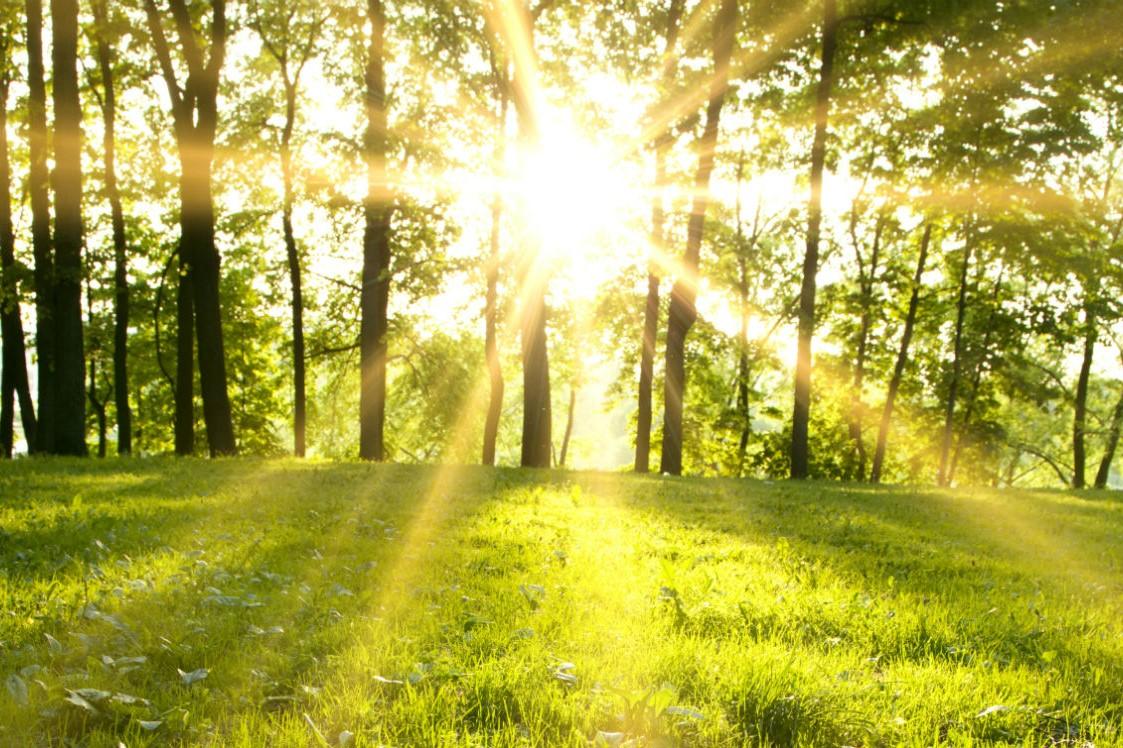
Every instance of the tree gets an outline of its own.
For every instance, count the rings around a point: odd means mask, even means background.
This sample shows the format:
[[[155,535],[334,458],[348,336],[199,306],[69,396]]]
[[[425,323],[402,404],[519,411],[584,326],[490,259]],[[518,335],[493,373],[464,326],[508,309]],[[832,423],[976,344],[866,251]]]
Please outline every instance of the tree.
[[[94,0],[96,52],[101,79],[102,92],[104,177],[106,196],[110,206],[114,265],[113,389],[116,412],[118,456],[132,453],[132,413],[129,402],[128,355],[128,333],[130,318],[130,296],[128,278],[128,249],[123,208],[116,170],[116,124],[117,114],[115,72],[116,59],[108,37],[113,31],[106,0]],[[94,381],[92,371],[89,378]]]
[[[227,24],[225,0],[208,0],[212,13],[209,50],[206,57],[200,47],[186,0],[168,0],[188,74],[183,88],[179,85],[157,0],[145,0],[146,19],[169,96],[180,165],[180,234],[181,290],[177,302],[179,330],[177,377],[177,425],[187,418],[180,410],[183,406],[183,392],[190,378],[190,326],[185,323],[192,314],[198,346],[198,362],[208,445],[211,456],[237,453],[227,388],[226,365],[219,294],[220,259],[215,241],[215,216],[211,179],[218,119],[217,98],[220,75],[226,51]],[[186,447],[186,435],[177,428],[177,452]]]
[[[637,424],[634,469],[636,473],[647,473],[649,468],[652,413],[652,399],[654,360],[660,307],[659,302],[659,287],[658,256],[648,261],[647,294],[645,299],[637,408]],[[674,141],[669,126],[664,126],[656,133],[651,144],[655,162],[654,189],[651,213],[651,236],[652,252],[657,255],[664,251],[666,243],[664,196],[667,152]],[[670,0],[666,18],[662,67],[662,88],[665,95],[673,82],[676,68],[674,57],[685,0]]]
[[[810,409],[812,356],[811,347],[815,321],[816,276],[818,272],[820,235],[822,219],[822,188],[826,154],[826,142],[838,33],[836,0],[823,0],[823,16],[821,34],[821,59],[815,109],[815,123],[810,172],[811,189],[808,212],[808,228],[798,315],[798,345],[795,378],[795,390],[790,458],[792,479],[801,479],[809,476],[809,457],[808,436]]]
[[[367,192],[364,208],[363,262],[361,290],[360,373],[360,457],[367,460],[385,460],[384,430],[386,393],[388,306],[390,288],[392,195],[387,178],[387,117],[384,61],[386,18],[382,0],[368,0],[367,7],[370,30],[368,54],[365,72],[367,125],[364,140],[364,151],[367,167]]]
[[[46,93],[42,41],[42,0],[26,0],[28,77],[28,148],[29,152],[28,189],[32,217],[31,228],[34,262],[34,280],[36,315],[37,388],[39,420],[32,451],[48,454],[53,451],[56,417],[54,405],[55,395],[53,281],[54,277],[48,170],[48,138],[46,108]]]
[[[697,316],[695,305],[699,259],[709,198],[708,193],[719,129],[720,118],[730,76],[730,62],[736,35],[738,8],[736,0],[722,0],[713,27],[713,49],[714,71],[710,84],[704,129],[698,144],[698,163],[694,181],[695,195],[691,209],[682,269],[671,291],[665,355],[664,421],[660,471],[678,476],[682,471],[683,427],[683,408],[685,392],[685,349],[686,337]]]
[[[893,411],[905,370],[909,361],[909,348],[912,338],[918,310],[923,277],[933,230],[932,221],[925,222],[915,273],[913,278],[907,312],[901,336],[900,344],[887,392],[886,399],[881,416],[876,445],[869,480],[873,483],[880,483]]]
[[[293,153],[293,140],[301,78],[304,68],[319,50],[320,34],[328,15],[316,4],[294,0],[262,3],[256,0],[251,3],[251,24],[278,68],[283,88],[284,120],[278,149],[283,181],[282,212],[282,229],[291,289],[294,454],[298,457],[306,456],[306,421],[307,423],[304,324],[304,306],[302,287],[301,253],[295,237],[293,222],[295,199]]]
[[[78,0],[51,0],[54,133],[55,166],[52,180],[55,200],[53,309],[54,315],[54,429],[53,452],[66,455],[84,455],[88,452],[85,437],[85,408],[86,404],[82,309],[82,247],[83,243],[81,150],[82,146],[81,111],[78,77]],[[50,381],[39,386],[52,386]]]
[[[16,274],[18,270],[14,254],[15,240],[12,218],[10,185],[11,181],[11,169],[8,134],[8,99],[12,78],[11,49],[13,37],[10,33],[9,17],[5,17],[0,32],[0,129],[0,332],[3,342],[0,381],[0,457],[11,458],[14,444],[14,407],[18,398],[24,435],[29,447],[35,444],[36,421],[27,372],[25,342],[20,307],[20,295]]]

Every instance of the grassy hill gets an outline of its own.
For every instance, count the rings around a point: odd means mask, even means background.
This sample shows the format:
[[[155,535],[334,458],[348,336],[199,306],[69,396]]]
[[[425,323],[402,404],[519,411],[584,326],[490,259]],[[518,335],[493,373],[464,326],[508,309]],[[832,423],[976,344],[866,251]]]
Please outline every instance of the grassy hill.
[[[352,745],[963,745],[987,743],[1123,746],[1123,503],[1117,495],[1050,492],[945,491],[502,470],[257,461],[20,461],[0,466],[0,733],[0,745]]]

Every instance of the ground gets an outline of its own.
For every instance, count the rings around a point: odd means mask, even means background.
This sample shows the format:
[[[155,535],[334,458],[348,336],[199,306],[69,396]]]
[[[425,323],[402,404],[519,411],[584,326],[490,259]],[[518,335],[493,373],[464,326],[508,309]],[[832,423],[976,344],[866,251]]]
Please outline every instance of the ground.
[[[154,459],[125,461],[21,460],[0,468],[0,745],[204,745],[241,746],[625,745],[638,746],[1025,744],[1123,745],[1123,500],[1108,493],[957,491],[524,471],[279,461]]]

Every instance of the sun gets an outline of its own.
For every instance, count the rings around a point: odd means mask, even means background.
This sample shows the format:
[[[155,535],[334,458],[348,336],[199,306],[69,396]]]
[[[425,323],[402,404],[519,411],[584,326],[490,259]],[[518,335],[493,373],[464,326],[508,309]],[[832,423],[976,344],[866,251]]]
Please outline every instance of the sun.
[[[545,129],[539,141],[519,149],[508,186],[512,202],[519,207],[523,230],[543,259],[555,265],[580,265],[619,247],[618,236],[621,220],[633,214],[643,199],[643,187],[631,172],[631,166],[609,144],[597,141],[574,128],[556,125]]]

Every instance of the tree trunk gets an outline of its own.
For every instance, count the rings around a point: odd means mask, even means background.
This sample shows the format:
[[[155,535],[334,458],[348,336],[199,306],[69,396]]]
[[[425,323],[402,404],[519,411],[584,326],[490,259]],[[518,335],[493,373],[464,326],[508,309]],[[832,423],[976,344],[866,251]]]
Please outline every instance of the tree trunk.
[[[863,436],[863,423],[864,411],[863,390],[870,331],[872,324],[873,287],[875,282],[880,256],[880,247],[884,224],[879,215],[876,225],[868,272],[861,279],[861,306],[859,335],[854,373],[851,412],[850,435],[854,442],[855,455],[858,461],[857,480],[865,480],[867,456]]]
[[[385,459],[384,433],[386,381],[388,316],[391,253],[390,240],[391,196],[387,180],[387,123],[384,62],[385,14],[381,0],[368,0],[367,6],[371,28],[365,77],[367,125],[364,144],[367,166],[368,190],[364,207],[365,215],[361,301],[361,326],[360,455],[362,459],[380,461]]]
[[[112,51],[105,37],[108,19],[105,0],[100,0],[93,5],[98,26],[96,40],[98,62],[104,91],[103,107],[104,136],[103,141],[106,194],[110,205],[114,254],[114,321],[113,382],[117,427],[117,455],[129,455],[132,450],[132,415],[128,397],[127,349],[130,303],[127,269],[127,245],[122,204],[116,175],[115,150],[116,97]]]
[[[496,460],[496,447],[504,390],[504,383],[497,342],[498,302],[498,283],[500,260],[501,224],[503,208],[501,192],[496,188],[491,207],[491,222],[489,242],[489,253],[486,269],[485,327],[485,355],[490,387],[483,443],[482,464],[494,467]],[[507,78],[507,67],[504,67],[498,87],[500,104],[497,122],[497,136],[495,165],[497,172],[502,168],[506,139],[506,126],[508,107]]]
[[[1085,335],[1082,361],[1075,395],[1073,435],[1073,471],[1072,488],[1081,489],[1085,487],[1086,456],[1085,451],[1085,437],[1088,389],[1097,335],[1097,323],[1090,306],[1086,304],[1084,314]]]
[[[294,399],[293,404],[294,456],[304,458],[306,451],[306,387],[302,284],[300,256],[293,229],[294,193],[291,144],[295,121],[297,88],[285,72],[285,120],[280,150],[280,156],[284,186],[282,216],[283,232],[292,291],[291,306],[293,333],[293,365]]]
[[[659,321],[659,292],[660,280],[657,271],[660,255],[666,251],[664,197],[666,177],[666,157],[672,141],[668,132],[662,131],[654,138],[653,145],[655,164],[654,194],[652,199],[651,252],[647,280],[638,389],[636,446],[634,468],[637,473],[649,472],[651,432],[653,413],[652,399],[655,351]],[[683,0],[671,0],[668,12],[663,59],[664,96],[674,81],[675,67],[673,55],[677,42],[679,26],[684,4]]]
[[[932,233],[932,224],[928,223],[925,227],[921,242],[916,270],[914,276],[910,299],[900,345],[881,418],[870,478],[871,483],[880,483],[891,419],[895,402],[908,360],[908,352],[919,304],[919,296]]]
[[[55,417],[54,400],[55,395],[53,280],[54,276],[50,210],[45,78],[42,41],[42,0],[26,0],[28,76],[28,139],[29,161],[28,178],[34,270],[36,317],[37,388],[39,419],[34,442],[29,445],[33,452],[49,453],[54,450]]]
[[[565,468],[574,422],[575,408],[577,389],[576,385],[571,385],[571,388],[567,412],[567,418],[558,464],[558,468]]]
[[[720,118],[728,85],[730,61],[736,34],[738,7],[737,0],[722,0],[715,23],[713,40],[714,74],[710,87],[704,130],[698,145],[698,166],[694,181],[695,195],[688,224],[687,244],[681,271],[671,291],[665,355],[664,417],[660,472],[679,476],[682,471],[683,427],[683,408],[685,393],[685,339],[698,314],[695,307],[698,268],[706,213],[709,205],[709,187],[718,137]]]
[[[742,477],[749,438],[751,434],[752,422],[749,398],[750,381],[749,336],[748,272],[746,257],[738,256],[738,289],[740,321],[737,370],[737,411],[742,421],[738,447],[737,477]],[[740,231],[740,222],[738,217],[738,234]]]
[[[183,260],[183,253],[179,252],[176,302],[177,332],[174,427],[175,431],[175,453],[180,456],[193,455],[195,446],[194,423],[194,318],[191,287],[191,277],[188,268]]]
[[[54,238],[55,260],[54,298],[55,420],[54,453],[83,456],[88,452],[85,436],[86,399],[83,343],[82,296],[82,235],[81,112],[77,71],[78,33],[78,0],[51,0],[54,128],[55,164],[53,182],[56,209]]]
[[[1095,477],[1094,488],[1102,489],[1107,487],[1111,469],[1123,425],[1123,393],[1121,393],[1114,409],[1103,456]]]
[[[104,459],[107,455],[107,423],[106,402],[98,397],[96,389],[96,375],[97,369],[96,362],[92,357],[88,364],[89,372],[88,398],[95,415],[97,426],[98,443],[97,450],[97,458]]]
[[[937,484],[942,487],[949,484],[948,464],[954,428],[954,415],[961,374],[963,351],[963,332],[967,309],[968,272],[972,253],[972,230],[968,228],[968,234],[965,239],[964,253],[960,275],[954,339],[954,353],[951,378],[945,408],[945,418],[937,480]]]
[[[24,435],[29,447],[34,444],[36,425],[27,372],[25,343],[20,309],[19,290],[14,276],[15,266],[14,248],[15,240],[12,220],[10,187],[11,175],[7,126],[9,83],[6,73],[0,73],[4,77],[0,81],[0,333],[3,339],[2,372],[0,376],[0,457],[11,458],[14,446],[14,407],[18,396]]]
[[[192,27],[186,0],[170,0],[188,70],[186,89],[180,89],[155,0],[145,0],[144,5],[150,33],[170,98],[181,167],[180,184],[180,237],[181,283],[176,313],[181,322],[177,371],[177,450],[180,436],[179,422],[187,415],[178,405],[186,385],[184,355],[187,345],[181,334],[187,329],[185,306],[189,297],[197,342],[200,382],[209,452],[212,456],[236,454],[236,448],[226,374],[220,299],[220,260],[215,241],[215,218],[211,180],[218,117],[217,101],[220,73],[224,61],[227,30],[224,0],[209,0],[213,13],[209,59],[205,60]]]
[[[947,481],[951,483],[954,479],[968,429],[978,401],[978,394],[986,367],[994,328],[995,319],[999,307],[1002,284],[1002,274],[1000,273],[994,284],[990,308],[980,351],[972,376],[970,394],[963,412],[959,436],[955,441],[955,445],[947,474]]]
[[[803,479],[809,476],[809,426],[812,359],[811,349],[814,326],[816,283],[822,215],[822,187],[826,153],[826,141],[838,28],[836,0],[824,0],[820,78],[816,96],[815,125],[811,163],[811,192],[809,202],[808,231],[799,304],[797,357],[790,457],[791,463],[791,479]]]

